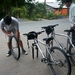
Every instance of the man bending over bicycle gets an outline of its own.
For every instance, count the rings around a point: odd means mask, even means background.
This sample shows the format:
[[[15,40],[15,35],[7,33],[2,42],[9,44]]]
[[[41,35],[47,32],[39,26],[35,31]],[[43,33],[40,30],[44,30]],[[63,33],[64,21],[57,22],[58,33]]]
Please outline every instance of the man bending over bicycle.
[[[69,8],[69,19],[71,27],[72,28],[74,28],[73,32],[72,33],[72,42],[75,46],[75,5],[72,1],[73,0],[62,0],[65,5]]]
[[[20,38],[19,25],[18,20],[16,18],[9,16],[11,15],[7,15],[0,21],[1,27],[2,32],[6,35],[7,41],[7,45],[9,50],[7,54],[7,56],[8,58],[11,54],[10,42],[10,38],[12,35],[13,32],[14,34],[19,41],[19,45],[20,45],[22,49],[22,53],[27,55],[28,53],[24,50],[23,45],[23,44]]]

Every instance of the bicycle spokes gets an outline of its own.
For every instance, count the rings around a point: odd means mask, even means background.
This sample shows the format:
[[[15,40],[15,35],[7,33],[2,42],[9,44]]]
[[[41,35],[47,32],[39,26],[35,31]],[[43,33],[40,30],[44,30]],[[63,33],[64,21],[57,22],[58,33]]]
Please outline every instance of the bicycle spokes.
[[[64,53],[61,49],[57,48],[53,48],[50,56],[50,63],[49,64],[51,68],[54,73],[54,74],[59,75],[63,75],[61,74],[66,75],[68,75],[70,70],[69,63],[71,63],[67,61],[69,60],[66,58],[69,58],[65,55],[65,51]],[[59,74],[59,72],[60,72],[60,73]]]

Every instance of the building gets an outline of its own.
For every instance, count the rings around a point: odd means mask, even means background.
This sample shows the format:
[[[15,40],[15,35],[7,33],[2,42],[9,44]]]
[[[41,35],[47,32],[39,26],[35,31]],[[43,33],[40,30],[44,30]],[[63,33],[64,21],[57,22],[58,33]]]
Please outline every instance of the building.
[[[64,7],[60,10],[59,9],[60,5],[59,2],[46,2],[46,6],[49,11],[53,12],[58,15],[68,15],[68,10],[66,6],[62,6]]]

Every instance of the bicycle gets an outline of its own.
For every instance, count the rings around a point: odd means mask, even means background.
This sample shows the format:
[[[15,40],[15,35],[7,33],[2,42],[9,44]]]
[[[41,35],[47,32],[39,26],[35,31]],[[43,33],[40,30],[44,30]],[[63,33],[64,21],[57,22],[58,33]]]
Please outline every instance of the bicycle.
[[[33,31],[30,32],[22,35],[27,36],[27,45],[29,45],[29,40],[33,40],[32,47],[32,57],[34,60],[34,47],[36,49],[37,53],[37,59],[38,57],[38,51],[39,51],[43,58],[42,57],[41,62],[47,63],[48,67],[49,65],[54,75],[63,75],[61,74],[66,75],[70,75],[71,73],[71,65],[69,60],[65,52],[63,52],[65,51],[60,48],[55,46],[53,47],[50,46],[51,42],[53,39],[52,37],[48,38],[44,38],[43,40],[45,41],[42,41],[38,39],[38,35],[42,34],[44,31],[37,32]],[[40,43],[46,47],[46,53],[44,53],[44,51],[42,49],[40,44],[38,43]],[[29,46],[28,47],[29,49]]]
[[[54,40],[58,46],[59,47],[64,50],[65,50],[65,52],[70,59],[73,64],[75,65],[75,47],[73,43],[72,42],[72,37],[70,36],[70,32],[74,31],[73,30],[73,28],[68,30],[64,30],[64,32],[67,32],[67,34],[55,33],[55,31],[54,26],[55,28],[58,24],[54,25],[51,25],[44,27],[41,28],[45,29],[46,32],[49,38],[49,35],[51,34],[50,38],[51,37],[53,37]],[[66,45],[65,49],[62,44],[58,42],[60,41],[58,39],[57,41],[56,35],[59,36],[66,37],[67,38],[66,43],[67,41]],[[51,42],[51,43],[53,47],[53,39]],[[47,32],[48,30],[48,34]]]
[[[11,52],[13,56],[16,60],[19,60],[20,56],[20,49],[19,44],[17,38],[13,35],[15,34],[13,34],[10,39],[10,42]]]

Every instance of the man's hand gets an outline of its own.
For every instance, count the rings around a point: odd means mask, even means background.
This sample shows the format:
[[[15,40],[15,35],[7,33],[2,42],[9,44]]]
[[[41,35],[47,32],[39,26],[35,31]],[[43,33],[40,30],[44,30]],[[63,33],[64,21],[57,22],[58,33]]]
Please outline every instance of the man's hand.
[[[2,32],[8,36],[12,36],[12,34],[7,32],[3,27]]]
[[[13,36],[12,35],[11,33],[9,33],[5,35],[9,36]]]
[[[74,23],[73,28],[75,28],[75,24]]]

